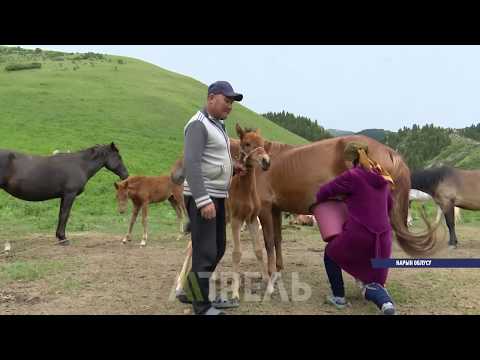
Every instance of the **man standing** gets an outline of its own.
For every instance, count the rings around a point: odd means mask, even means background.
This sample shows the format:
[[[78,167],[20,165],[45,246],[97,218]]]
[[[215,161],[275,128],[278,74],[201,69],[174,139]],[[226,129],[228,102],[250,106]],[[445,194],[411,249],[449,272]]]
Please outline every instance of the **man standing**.
[[[184,129],[185,140],[184,147],[184,163],[185,173],[184,192],[185,204],[189,215],[192,243],[192,268],[189,274],[187,290],[192,299],[194,314],[217,315],[224,313],[216,308],[225,308],[239,306],[226,300],[217,299],[213,304],[208,298],[210,276],[225,253],[226,241],[225,203],[234,169],[234,165],[230,152],[230,142],[225,128],[224,121],[231,112],[233,101],[240,101],[244,98],[242,94],[235,93],[231,85],[225,81],[217,81],[209,86],[206,106],[189,120]]]

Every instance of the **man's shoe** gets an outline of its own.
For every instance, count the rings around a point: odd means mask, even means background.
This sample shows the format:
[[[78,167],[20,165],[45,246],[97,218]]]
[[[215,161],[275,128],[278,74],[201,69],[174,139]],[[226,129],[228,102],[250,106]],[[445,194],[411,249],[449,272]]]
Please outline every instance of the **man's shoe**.
[[[225,313],[223,311],[219,310],[212,306],[210,308],[200,315],[225,315]]]
[[[181,303],[188,304],[192,304],[192,301],[187,297],[186,293],[182,290],[177,290],[176,293],[176,299],[180,301]]]
[[[213,301],[212,302],[212,306],[218,309],[226,309],[235,308],[239,307],[239,299],[225,299],[220,296],[216,296],[218,297]]]

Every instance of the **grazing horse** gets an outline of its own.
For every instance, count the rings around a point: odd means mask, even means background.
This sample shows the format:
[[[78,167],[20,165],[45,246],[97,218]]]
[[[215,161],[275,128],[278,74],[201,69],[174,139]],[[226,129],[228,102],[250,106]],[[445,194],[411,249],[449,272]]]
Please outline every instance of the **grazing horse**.
[[[240,160],[246,167],[246,175],[235,175],[232,180],[229,192],[228,204],[233,240],[233,250],[232,255],[234,276],[232,286],[233,290],[232,299],[239,299],[240,276],[239,271],[240,262],[242,254],[241,250],[240,235],[242,225],[245,221],[249,230],[255,253],[262,275],[263,280],[267,283],[267,295],[271,295],[274,290],[273,286],[275,278],[270,278],[265,264],[263,260],[263,247],[260,241],[260,225],[258,220],[258,216],[261,209],[261,203],[256,186],[256,176],[257,168],[260,167],[263,171],[267,171],[270,166],[270,159],[268,153],[272,143],[265,144],[264,140],[261,136],[259,130],[254,131],[249,129],[243,130],[237,123],[236,130],[240,140]]]
[[[458,240],[455,231],[455,207],[470,210],[480,210],[480,171],[476,170],[464,170],[445,166],[421,170],[413,172],[411,178],[412,188],[420,190],[432,196],[433,200],[437,203],[443,212],[449,232],[449,248],[457,248]]]
[[[8,150],[0,150],[0,187],[13,196],[26,201],[43,201],[61,197],[59,219],[56,234],[59,244],[68,245],[69,243],[65,236],[65,230],[71,208],[76,197],[82,193],[88,180],[104,167],[123,179],[128,178],[128,171],[124,165],[118,149],[113,142],[108,145],[98,145],[75,153],[61,153],[51,156],[34,156]],[[5,251],[10,250],[10,245],[7,240]]]
[[[291,225],[314,226],[316,225],[316,220],[314,216],[312,215],[293,215],[293,220],[292,218],[289,222],[290,226]]]
[[[123,214],[126,210],[128,199],[132,200],[133,209],[128,231],[122,242],[131,241],[131,234],[140,209],[142,210],[143,237],[140,245],[145,247],[148,236],[147,226],[148,214],[148,206],[152,203],[159,203],[168,200],[175,211],[178,219],[180,220],[180,237],[182,236],[183,226],[183,218],[186,214],[186,210],[183,198],[183,185],[177,185],[172,182],[170,176],[131,176],[125,180],[114,183],[118,205],[119,214]]]

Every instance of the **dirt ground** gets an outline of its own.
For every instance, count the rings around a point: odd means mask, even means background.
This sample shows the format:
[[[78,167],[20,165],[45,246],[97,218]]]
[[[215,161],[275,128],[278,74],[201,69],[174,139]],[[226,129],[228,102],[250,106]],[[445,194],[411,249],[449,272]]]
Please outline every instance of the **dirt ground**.
[[[173,296],[175,281],[184,259],[184,251],[187,240],[176,240],[176,234],[165,235],[151,234],[146,248],[139,248],[140,236],[137,232],[134,241],[125,245],[121,243],[121,234],[115,235],[96,233],[70,233],[72,245],[65,247],[55,245],[54,237],[47,234],[33,234],[17,238],[12,244],[15,251],[11,257],[0,256],[0,267],[3,275],[0,279],[0,314],[165,314],[186,315],[191,313],[191,307],[177,302]],[[228,314],[371,314],[375,315],[379,313],[373,305],[364,301],[352,278],[345,273],[346,293],[350,306],[343,310],[338,310],[323,302],[329,291],[323,265],[323,244],[315,228],[287,226],[284,230],[284,270],[272,299],[263,301],[264,285],[252,276],[258,269],[251,243],[245,233],[243,237],[242,270],[246,271],[245,281],[248,285],[241,288],[242,303],[238,309],[228,310]],[[399,314],[480,314],[480,269],[391,269],[387,286],[397,305]],[[478,227],[470,225],[458,225],[459,248],[455,250],[444,249],[434,257],[480,258],[480,243]],[[229,238],[226,254],[219,268],[221,281],[215,286],[228,294],[231,265],[231,243]],[[29,274],[6,275],[6,267],[23,264],[27,268],[48,264],[46,271]],[[393,257],[406,257],[395,242]]]

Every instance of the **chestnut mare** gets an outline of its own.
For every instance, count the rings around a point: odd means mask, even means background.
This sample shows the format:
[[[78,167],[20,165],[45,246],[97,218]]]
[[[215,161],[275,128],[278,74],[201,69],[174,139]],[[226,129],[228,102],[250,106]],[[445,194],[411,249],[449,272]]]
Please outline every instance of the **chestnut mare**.
[[[183,185],[177,185],[172,182],[170,176],[131,176],[125,180],[115,183],[116,193],[119,213],[123,214],[126,210],[127,202],[129,198],[133,205],[133,209],[128,231],[122,242],[131,241],[131,234],[140,209],[142,210],[143,237],[140,245],[145,247],[148,236],[147,226],[148,214],[148,206],[152,203],[159,203],[168,200],[175,211],[178,219],[180,220],[180,232],[179,239],[182,235],[183,223],[183,218],[186,214],[186,210],[183,198]]]
[[[268,258],[268,271],[270,275],[283,270],[283,261],[281,241],[282,210],[297,214],[310,214],[310,206],[315,203],[316,193],[320,187],[351,167],[351,163],[344,160],[344,150],[347,143],[353,141],[359,141],[367,144],[369,149],[369,156],[390,173],[395,181],[395,188],[392,194],[394,203],[390,216],[391,223],[400,247],[408,254],[412,256],[424,256],[433,253],[436,249],[438,236],[437,230],[440,223],[441,210],[437,208],[437,216],[433,225],[426,219],[427,231],[420,233],[411,233],[408,228],[407,223],[410,183],[410,170],[401,156],[391,148],[371,138],[360,135],[352,135],[323,140],[300,146],[296,146],[272,142],[270,149],[271,166],[268,172],[256,172],[256,187],[261,203],[261,210],[259,214]],[[240,150],[239,141],[231,138],[231,154],[238,157]],[[180,158],[173,167],[172,176],[177,176],[182,173],[180,169],[182,162]]]

